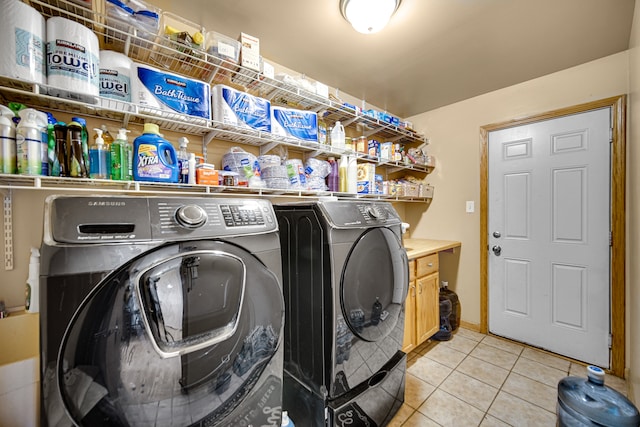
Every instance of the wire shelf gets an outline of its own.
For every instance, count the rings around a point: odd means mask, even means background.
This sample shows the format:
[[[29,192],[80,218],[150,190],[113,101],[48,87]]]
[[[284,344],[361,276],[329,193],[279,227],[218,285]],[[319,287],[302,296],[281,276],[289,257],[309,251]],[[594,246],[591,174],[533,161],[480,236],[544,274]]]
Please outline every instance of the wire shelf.
[[[46,17],[61,16],[84,25],[93,30],[100,40],[100,49],[111,49],[128,55],[132,60],[212,84],[223,83],[242,88],[254,95],[268,99],[276,105],[284,105],[317,112],[326,111],[326,117],[332,121],[340,120],[361,125],[364,134],[382,140],[403,143],[428,142],[425,136],[409,129],[405,129],[364,115],[335,101],[281,81],[267,77],[261,73],[194,47],[190,47],[159,34],[151,33],[120,19],[108,15],[105,9],[105,1],[94,0],[92,10],[73,1],[61,0],[24,0]],[[94,99],[74,99],[78,101],[96,104],[98,100]],[[48,94],[46,86],[42,93]],[[135,113],[135,109],[128,108],[130,112]],[[29,92],[28,86],[21,89]]]

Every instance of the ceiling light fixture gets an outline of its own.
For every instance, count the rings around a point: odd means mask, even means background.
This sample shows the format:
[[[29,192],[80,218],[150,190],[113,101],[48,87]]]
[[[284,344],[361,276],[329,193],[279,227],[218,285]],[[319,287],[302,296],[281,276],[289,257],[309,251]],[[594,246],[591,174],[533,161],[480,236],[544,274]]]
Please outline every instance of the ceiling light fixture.
[[[375,33],[383,29],[387,24],[392,16],[399,7],[401,0],[340,0],[340,9],[343,16],[353,27],[357,31],[364,34],[370,34]]]

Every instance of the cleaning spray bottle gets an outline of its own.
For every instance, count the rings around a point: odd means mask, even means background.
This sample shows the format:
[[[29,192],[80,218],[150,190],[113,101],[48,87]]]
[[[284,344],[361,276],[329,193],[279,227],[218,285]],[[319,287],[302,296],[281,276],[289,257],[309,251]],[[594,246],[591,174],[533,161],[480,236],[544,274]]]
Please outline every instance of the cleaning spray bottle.
[[[36,109],[27,108],[19,111],[19,115],[21,119],[17,127],[16,132],[17,173],[28,175],[40,175],[42,171],[41,155],[42,151],[42,134],[39,117],[39,113]]]
[[[88,171],[83,152],[82,141],[82,135],[83,129],[80,123],[73,121],[67,125],[68,130],[70,145],[69,143],[70,150],[68,154],[69,162],[69,173],[71,177],[85,178],[88,177]]]
[[[342,155],[340,159],[339,166],[339,191],[347,193],[348,189],[348,155]]]
[[[72,122],[75,122],[81,125],[82,129],[81,134],[81,145],[82,155],[87,172],[90,166],[89,154],[88,153],[89,148],[88,143],[88,132],[86,124],[86,120],[84,118],[76,117],[72,117]]]
[[[176,155],[177,156],[180,173],[178,182],[183,183],[188,183],[188,178],[190,170],[189,167],[189,154],[187,151],[187,146],[189,141],[187,137],[182,137],[178,139],[179,146],[179,150]]]
[[[56,163],[56,155],[55,151],[56,145],[55,128],[56,120],[54,116],[49,112],[47,112],[47,157],[49,176],[59,176],[59,164],[57,169],[55,169]]]
[[[38,249],[32,247],[30,259],[28,276],[26,284],[25,307],[26,311],[32,313],[37,313],[39,310],[39,281],[40,255]]]
[[[139,181],[148,181],[177,183],[179,176],[178,164],[174,147],[166,140],[160,136],[158,124],[145,123],[144,127],[143,134],[134,140],[134,161],[133,172],[134,180]]]
[[[110,150],[110,163],[111,179],[113,180],[122,181],[127,180],[128,172],[128,151],[127,147],[128,145],[127,134],[129,130],[122,128],[119,130],[115,140],[111,145]]]
[[[102,136],[102,129],[94,129],[97,135],[94,145],[89,149],[90,167],[90,177],[96,179],[107,179],[110,175],[108,169],[108,156],[109,152],[104,145],[104,140]]]
[[[355,153],[348,156],[348,163],[347,178],[348,176],[347,192],[353,194],[357,194],[357,157]]]
[[[16,174],[16,129],[15,124],[12,120],[15,115],[13,111],[4,105],[0,105],[0,173],[9,174]]]

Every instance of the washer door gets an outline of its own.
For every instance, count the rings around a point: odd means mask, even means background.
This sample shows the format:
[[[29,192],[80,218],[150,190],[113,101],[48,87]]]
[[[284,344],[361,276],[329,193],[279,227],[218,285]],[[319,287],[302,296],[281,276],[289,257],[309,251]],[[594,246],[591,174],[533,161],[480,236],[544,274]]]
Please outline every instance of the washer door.
[[[372,342],[379,341],[388,335],[395,327],[401,315],[408,288],[408,261],[406,253],[400,241],[389,228],[373,228],[366,231],[353,246],[344,266],[341,283],[341,300],[344,318],[352,332],[361,339]]]
[[[259,260],[242,248],[221,241],[197,241],[172,244],[151,251],[131,261],[106,277],[85,300],[75,314],[65,334],[58,361],[58,384],[65,408],[74,421],[80,425],[148,426],[152,425],[183,426],[201,423],[212,426],[229,422],[229,417],[236,417],[242,404],[256,410],[256,399],[264,399],[262,406],[280,407],[279,388],[282,365],[280,345],[284,311],[283,297],[277,278]]]

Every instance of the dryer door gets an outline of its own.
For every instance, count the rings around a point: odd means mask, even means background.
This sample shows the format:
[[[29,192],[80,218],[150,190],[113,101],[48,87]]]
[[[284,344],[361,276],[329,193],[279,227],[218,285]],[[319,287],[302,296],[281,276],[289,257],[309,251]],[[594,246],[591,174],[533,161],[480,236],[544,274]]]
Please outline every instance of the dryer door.
[[[242,418],[258,425],[275,425],[279,419],[282,360],[281,342],[284,308],[282,293],[276,276],[246,250],[229,243],[217,241],[197,241],[166,245],[138,257],[107,276],[85,300],[75,314],[65,334],[58,362],[58,385],[65,408],[77,424],[90,426],[111,425],[141,426],[237,425]]]
[[[341,283],[341,300],[344,318],[352,332],[360,339],[372,342],[380,341],[394,331],[402,313],[402,309],[408,288],[408,261],[406,252],[398,238],[389,228],[373,228],[366,231],[358,240],[353,247],[345,263]]]

